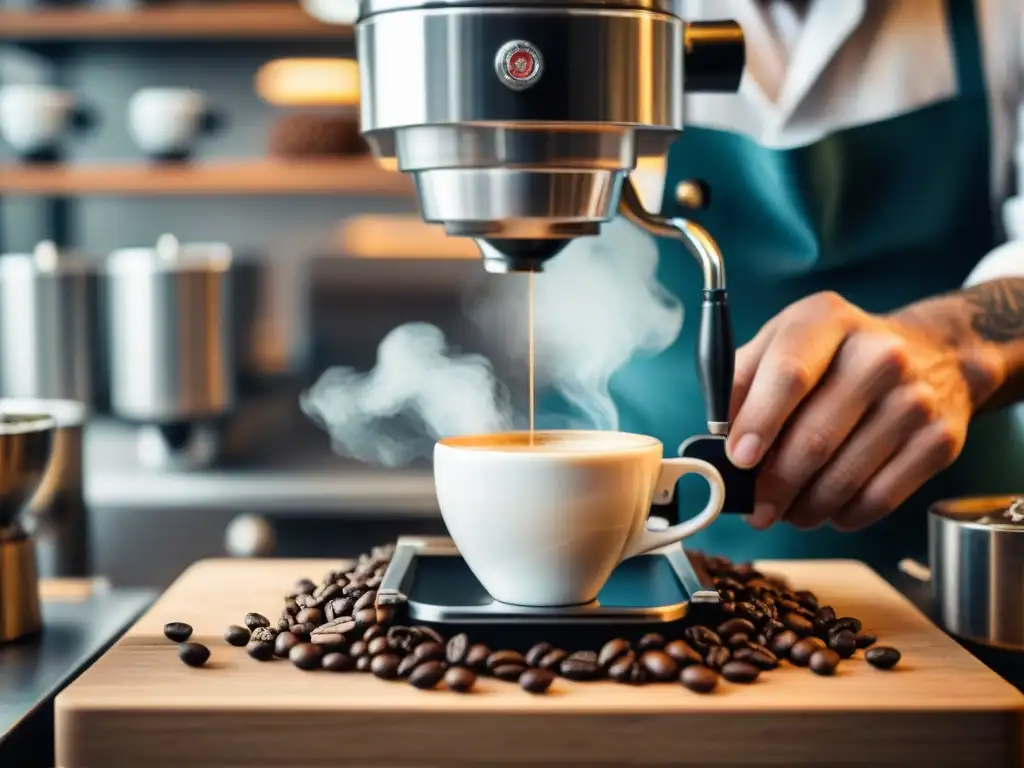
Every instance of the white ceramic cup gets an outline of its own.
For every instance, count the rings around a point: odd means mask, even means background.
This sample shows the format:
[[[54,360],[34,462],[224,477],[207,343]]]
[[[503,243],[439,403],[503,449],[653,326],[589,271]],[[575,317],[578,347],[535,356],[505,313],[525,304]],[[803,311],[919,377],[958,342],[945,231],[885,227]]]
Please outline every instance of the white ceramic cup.
[[[438,504],[449,533],[472,572],[494,600],[515,605],[545,607],[587,604],[594,600],[616,566],[624,560],[680,541],[708,526],[720,513],[726,493],[718,470],[706,461],[684,458],[663,458],[663,444],[651,437],[617,432],[535,431],[531,447],[529,432],[447,438],[435,444],[434,475]],[[711,494],[705,509],[689,520],[660,530],[648,530],[647,522],[652,502],[671,502],[678,479],[687,474],[699,474],[709,483]]]
[[[207,100],[202,92],[183,88],[144,88],[133,94],[128,105],[128,131],[133,141],[144,154],[155,157],[188,154],[202,129],[203,120],[208,110]]]
[[[8,145],[19,155],[27,155],[55,148],[73,116],[76,101],[74,95],[62,90],[46,86],[25,84],[0,86],[0,134]]]

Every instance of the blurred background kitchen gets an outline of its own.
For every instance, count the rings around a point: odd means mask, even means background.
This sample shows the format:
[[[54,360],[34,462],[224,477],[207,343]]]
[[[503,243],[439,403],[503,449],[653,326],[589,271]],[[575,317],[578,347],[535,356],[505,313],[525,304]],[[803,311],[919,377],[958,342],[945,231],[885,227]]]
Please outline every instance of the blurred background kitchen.
[[[293,0],[191,2],[187,5],[109,0],[97,4],[0,0],[0,290],[0,396],[83,401],[89,409],[81,440],[82,482],[69,472],[56,527],[39,538],[41,576],[104,575],[120,586],[163,587],[198,558],[213,556],[348,556],[402,533],[441,532],[428,464],[384,469],[334,455],[327,435],[300,411],[299,393],[331,365],[371,369],[380,340],[394,327],[414,319],[435,324],[460,348],[502,359],[463,312],[469,286],[486,278],[472,246],[419,223],[409,180],[372,162],[358,136],[358,83],[351,26],[357,9],[354,0],[324,0],[306,9]],[[64,425],[72,447],[80,437],[73,418]]]

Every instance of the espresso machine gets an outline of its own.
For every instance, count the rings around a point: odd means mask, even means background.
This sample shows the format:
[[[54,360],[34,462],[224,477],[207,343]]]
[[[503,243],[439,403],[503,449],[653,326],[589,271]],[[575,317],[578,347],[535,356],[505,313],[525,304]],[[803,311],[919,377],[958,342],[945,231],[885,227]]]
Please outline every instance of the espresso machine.
[[[663,157],[684,126],[684,94],[737,92],[745,65],[744,35],[736,22],[686,22],[672,0],[566,0],[527,3],[507,0],[362,0],[355,29],[361,82],[361,130],[374,155],[413,177],[423,219],[443,226],[448,235],[474,239],[486,270],[493,273],[539,273],[573,238],[598,235],[602,224],[619,214],[655,236],[679,238],[700,264],[704,280],[697,367],[704,397],[708,435],[686,440],[679,453],[715,463],[726,481],[729,511],[748,512],[753,500],[753,475],[734,469],[725,456],[735,352],[722,254],[710,232],[683,218],[663,218],[645,210],[629,175],[643,157]],[[615,571],[596,603],[566,609],[558,614],[490,602],[449,540],[402,539],[378,593],[378,602],[404,606],[414,620],[492,623],[567,622],[660,622],[681,616],[691,605],[718,602],[718,592],[706,588],[681,548],[627,560]],[[706,197],[708,191],[694,187],[695,198]]]
[[[580,0],[524,3],[511,0],[362,0],[356,30],[361,86],[361,130],[376,157],[391,161],[414,180],[423,219],[443,225],[447,235],[474,238],[487,270],[496,273],[538,272],[574,238],[594,235],[618,213],[656,236],[680,238],[700,264],[704,280],[698,364],[710,435],[723,436],[728,432],[734,351],[722,255],[712,236],[697,224],[680,218],[662,218],[645,211],[629,175],[641,157],[664,156],[683,127],[684,93],[737,91],[745,64],[744,34],[735,22],[684,22],[672,0]]]

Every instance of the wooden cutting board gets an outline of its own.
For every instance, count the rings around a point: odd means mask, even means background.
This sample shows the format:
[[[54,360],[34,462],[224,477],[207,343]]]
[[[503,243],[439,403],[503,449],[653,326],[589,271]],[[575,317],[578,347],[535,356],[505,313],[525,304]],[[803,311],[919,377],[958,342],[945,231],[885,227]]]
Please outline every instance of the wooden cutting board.
[[[795,588],[809,588],[843,614],[859,616],[883,643],[899,647],[905,657],[896,671],[882,672],[857,659],[842,664],[838,676],[825,679],[795,668],[776,669],[751,686],[723,685],[714,695],[698,696],[673,683],[635,688],[607,682],[576,684],[558,680],[548,696],[533,697],[511,684],[482,679],[475,693],[425,692],[358,673],[301,672],[283,660],[259,664],[222,640],[223,629],[254,609],[277,617],[285,591],[300,577],[317,578],[338,563],[318,560],[209,560],[192,566],[112,649],[59,696],[56,705],[56,752],[60,768],[272,766],[623,765],[865,765],[998,767],[1022,765],[1023,696],[962,649],[869,568],[854,561],[775,561],[761,564],[762,570],[787,576]],[[205,668],[191,669],[179,662],[175,645],[162,637],[163,624],[182,620],[195,626],[194,639],[208,644],[213,655]]]

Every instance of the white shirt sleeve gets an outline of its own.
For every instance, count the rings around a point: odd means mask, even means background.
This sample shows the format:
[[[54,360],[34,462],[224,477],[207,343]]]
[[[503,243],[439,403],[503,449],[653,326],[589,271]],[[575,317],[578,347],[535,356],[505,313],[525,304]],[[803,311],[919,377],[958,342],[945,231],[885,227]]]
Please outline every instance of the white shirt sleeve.
[[[1024,277],[1024,10],[1022,8],[1020,26],[1020,54],[1018,65],[1020,76],[1019,81],[1022,85],[1018,93],[1019,106],[1015,129],[1016,140],[1013,157],[1016,170],[1016,196],[1008,199],[1003,206],[1002,216],[1008,238],[1008,242],[998,247],[983,258],[965,281],[965,287],[996,279],[1010,277]]]

